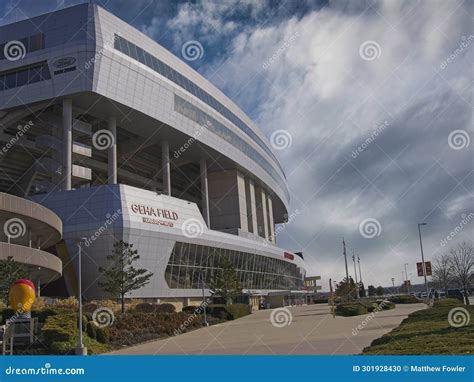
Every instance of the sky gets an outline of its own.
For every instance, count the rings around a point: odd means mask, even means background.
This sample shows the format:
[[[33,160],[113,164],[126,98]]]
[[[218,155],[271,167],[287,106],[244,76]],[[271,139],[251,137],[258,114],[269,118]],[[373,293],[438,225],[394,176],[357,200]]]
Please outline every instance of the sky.
[[[96,2],[146,34],[180,58],[217,86],[250,116],[269,139],[285,171],[291,196],[290,223],[278,227],[276,240],[279,246],[304,253],[309,275],[321,275],[323,290],[328,290],[328,279],[341,280],[345,274],[342,239],[346,241],[350,275],[354,274],[352,252],[360,257],[364,284],[390,286],[392,276],[399,285],[406,262],[411,283],[422,283],[422,278],[417,277],[415,263],[421,260],[417,223],[427,222],[421,227],[425,260],[431,260],[463,241],[472,241],[474,224],[473,177],[472,71],[474,36],[472,24],[474,2],[453,0],[395,1],[330,1],[260,0],[192,1],[109,0]],[[4,1],[0,2],[1,25],[82,2],[78,1]],[[185,48],[190,46],[197,49],[197,56]]]

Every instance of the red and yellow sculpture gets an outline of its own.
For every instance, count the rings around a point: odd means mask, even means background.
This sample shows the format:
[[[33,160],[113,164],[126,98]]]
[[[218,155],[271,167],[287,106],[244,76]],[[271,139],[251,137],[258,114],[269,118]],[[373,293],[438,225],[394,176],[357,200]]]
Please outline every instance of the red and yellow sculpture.
[[[35,300],[35,287],[32,281],[24,279],[19,279],[14,282],[11,286],[9,292],[9,299],[10,305],[17,315],[24,317],[30,317],[31,311],[32,306]]]

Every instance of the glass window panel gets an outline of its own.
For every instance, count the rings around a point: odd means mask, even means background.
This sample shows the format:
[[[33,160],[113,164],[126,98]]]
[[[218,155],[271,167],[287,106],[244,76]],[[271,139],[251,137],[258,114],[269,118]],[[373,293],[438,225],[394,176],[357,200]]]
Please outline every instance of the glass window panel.
[[[129,49],[130,55],[133,59],[138,60],[138,58],[137,47],[132,43],[128,42]]]
[[[16,87],[16,72],[12,72],[14,73],[9,73],[5,75],[5,87],[6,89],[10,89]]]
[[[41,69],[41,80],[49,80],[51,78],[49,70],[47,66],[48,65],[43,65]]]
[[[0,91],[4,90],[5,88],[5,76],[3,75],[1,76],[0,77]]]
[[[28,83],[28,69],[24,70],[22,70],[17,73],[17,86],[22,86]]]

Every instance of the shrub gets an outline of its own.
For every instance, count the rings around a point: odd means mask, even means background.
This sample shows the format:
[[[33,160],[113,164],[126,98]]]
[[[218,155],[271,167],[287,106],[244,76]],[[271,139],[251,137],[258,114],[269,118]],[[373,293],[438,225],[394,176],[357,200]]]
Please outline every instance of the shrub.
[[[316,298],[318,299],[314,299],[313,302],[315,304],[323,304],[328,303],[328,298]]]
[[[450,307],[461,306],[465,305],[461,301],[457,299],[453,299],[449,298],[450,299],[436,300],[435,299],[433,307]]]
[[[251,307],[246,304],[233,304],[229,305],[221,304],[210,304],[206,308],[207,313],[212,316],[221,319],[228,320],[232,320],[237,319],[246,315],[251,314]]]
[[[390,301],[396,304],[405,304],[418,303],[421,301],[414,296],[408,295],[403,295],[401,296],[393,296],[388,298],[389,300]]]
[[[76,313],[61,313],[47,318],[42,330],[43,337],[48,348],[53,354],[73,354],[74,350],[77,345],[78,338]],[[105,352],[109,350],[109,347],[100,343],[93,338],[88,337],[87,332],[83,338],[84,344],[88,349],[88,354],[97,354]],[[85,326],[87,330],[88,323],[86,322],[84,326]]]
[[[91,338],[96,339],[97,333],[96,329],[98,328],[93,321],[89,321],[88,323],[87,321],[86,331],[87,335]]]
[[[164,304],[155,305],[154,312],[157,313],[174,313],[176,312],[176,308],[173,304],[167,303],[162,303]]]
[[[83,312],[88,313],[93,313],[99,306],[98,304],[90,302],[83,304]]]
[[[102,327],[104,328],[97,327],[96,330],[96,340],[101,343],[104,344],[108,344],[110,341],[110,331],[108,327]]]
[[[343,316],[355,316],[369,313],[367,307],[362,304],[358,303],[354,303],[356,304],[341,304],[337,305],[335,310],[336,314],[336,315]]]
[[[182,308],[182,312],[184,312],[190,314],[194,314],[199,308],[199,306],[186,306]]]
[[[53,303],[52,302],[52,307],[69,309],[72,310],[77,310],[78,308],[78,300],[74,297],[72,296],[65,299],[55,299]]]
[[[6,323],[6,321],[14,315],[14,313],[13,309],[9,308],[4,308],[0,313],[1,318],[0,320],[0,324],[2,325]]]
[[[251,309],[250,305],[244,304],[233,304],[225,306],[226,310],[230,315],[232,320],[251,314]]]
[[[137,304],[134,309],[137,312],[146,313],[150,313],[154,312],[155,306],[149,303],[139,303],[141,304]]]

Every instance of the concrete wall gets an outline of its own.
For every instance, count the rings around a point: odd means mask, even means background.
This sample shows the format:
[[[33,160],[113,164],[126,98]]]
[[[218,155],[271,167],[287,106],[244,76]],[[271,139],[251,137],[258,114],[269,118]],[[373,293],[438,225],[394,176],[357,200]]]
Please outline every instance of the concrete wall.
[[[227,171],[213,172],[208,174],[209,199],[210,217],[210,223],[211,229],[220,230],[235,228],[239,228],[248,232],[247,201],[246,203],[245,180],[243,174],[236,170],[229,170]]]

